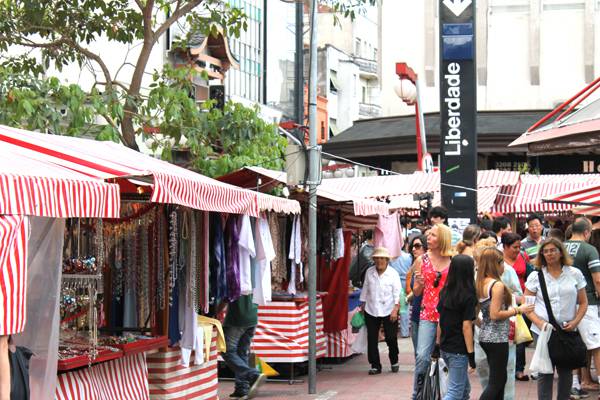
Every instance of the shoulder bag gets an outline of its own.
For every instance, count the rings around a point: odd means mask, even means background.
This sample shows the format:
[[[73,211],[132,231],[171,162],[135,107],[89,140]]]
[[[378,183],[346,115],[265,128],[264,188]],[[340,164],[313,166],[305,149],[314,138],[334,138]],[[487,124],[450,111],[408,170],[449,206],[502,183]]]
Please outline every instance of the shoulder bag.
[[[548,342],[548,351],[553,365],[563,368],[576,369],[586,366],[586,353],[587,349],[578,331],[565,331],[557,322],[553,314],[544,276],[542,270],[538,270],[540,285],[550,324],[554,327]]]

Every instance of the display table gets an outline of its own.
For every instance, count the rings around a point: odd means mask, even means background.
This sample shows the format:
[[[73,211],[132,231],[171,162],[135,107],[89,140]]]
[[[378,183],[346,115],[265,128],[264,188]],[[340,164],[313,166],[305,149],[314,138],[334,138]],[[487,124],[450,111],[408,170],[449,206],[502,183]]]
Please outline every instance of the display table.
[[[145,354],[136,354],[92,366],[58,375],[55,399],[60,400],[149,400],[148,379],[148,373]]]
[[[202,399],[207,400],[218,400],[218,379],[217,348],[217,331],[213,329],[213,335],[210,348],[209,360],[202,365],[193,365],[194,355],[192,354],[189,368],[181,365],[181,349],[176,347],[164,349],[158,352],[148,356],[148,368],[150,399],[157,400],[175,399],[180,400]]]
[[[266,305],[258,307],[258,323],[252,345],[252,351],[263,360],[270,363],[296,363],[308,361],[308,302],[306,298],[295,298],[282,301],[273,300]],[[317,358],[325,357],[327,352],[327,341],[323,329],[324,325],[322,301],[319,297],[317,303]]]

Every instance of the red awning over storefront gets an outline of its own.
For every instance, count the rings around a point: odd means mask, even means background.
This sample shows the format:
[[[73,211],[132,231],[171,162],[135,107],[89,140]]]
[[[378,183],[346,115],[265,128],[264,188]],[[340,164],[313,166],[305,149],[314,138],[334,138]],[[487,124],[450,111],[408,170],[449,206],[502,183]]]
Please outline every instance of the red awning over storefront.
[[[552,154],[569,154],[575,151],[600,154],[600,98],[579,107],[586,101],[600,93],[595,91],[600,87],[600,78],[597,78],[573,97],[560,105],[554,110],[537,122],[517,139],[508,146],[528,145],[528,151],[529,155]]]

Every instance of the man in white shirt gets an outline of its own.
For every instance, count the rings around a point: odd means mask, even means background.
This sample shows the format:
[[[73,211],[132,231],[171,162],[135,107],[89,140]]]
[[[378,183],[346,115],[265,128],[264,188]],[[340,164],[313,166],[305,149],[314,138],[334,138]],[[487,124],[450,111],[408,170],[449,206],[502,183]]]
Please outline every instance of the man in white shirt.
[[[398,345],[397,341],[398,323],[399,299],[401,291],[401,281],[397,272],[388,266],[391,256],[386,248],[376,248],[372,256],[375,266],[369,268],[366,272],[360,299],[361,303],[361,308],[364,312],[368,336],[368,359],[371,366],[368,375],[376,375],[381,373],[382,369],[378,350],[379,330],[383,323],[385,338],[388,347],[392,373],[396,373],[399,369],[398,362]]]

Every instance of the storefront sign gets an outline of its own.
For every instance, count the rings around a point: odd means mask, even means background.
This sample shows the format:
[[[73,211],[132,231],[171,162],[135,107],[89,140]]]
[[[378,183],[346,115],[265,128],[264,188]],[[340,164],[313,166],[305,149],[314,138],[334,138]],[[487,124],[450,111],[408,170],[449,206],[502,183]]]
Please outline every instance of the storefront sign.
[[[472,223],[476,222],[477,206],[477,148],[476,119],[476,83],[475,60],[475,5],[473,0],[440,0],[440,83],[441,137],[441,186],[442,203],[448,210],[450,218],[468,218]]]

